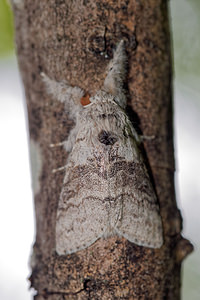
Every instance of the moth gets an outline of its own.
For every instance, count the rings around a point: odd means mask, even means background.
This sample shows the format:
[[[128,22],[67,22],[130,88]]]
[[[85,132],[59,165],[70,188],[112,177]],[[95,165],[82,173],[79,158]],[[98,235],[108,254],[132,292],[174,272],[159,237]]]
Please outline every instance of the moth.
[[[105,238],[116,235],[138,245],[155,248],[159,248],[163,243],[162,225],[157,198],[149,177],[139,146],[141,140],[128,117],[125,111],[127,99],[123,86],[126,78],[127,58],[123,40],[118,45],[113,57],[108,66],[107,73],[102,89],[89,99],[90,103],[84,106],[80,104],[84,94],[83,90],[77,87],[71,87],[66,81],[58,82],[51,79],[43,73],[42,76],[49,94],[59,101],[63,102],[70,117],[76,122],[69,135],[67,140],[56,145],[63,145],[68,154],[66,166],[59,169],[66,169],[57,210],[56,229],[56,250],[59,255],[71,254],[88,247],[100,238]]]

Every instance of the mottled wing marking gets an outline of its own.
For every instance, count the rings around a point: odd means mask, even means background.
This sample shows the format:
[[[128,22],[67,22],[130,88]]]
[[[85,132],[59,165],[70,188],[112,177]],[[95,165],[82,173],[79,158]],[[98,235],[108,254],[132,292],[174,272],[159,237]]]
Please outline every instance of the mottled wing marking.
[[[150,180],[143,162],[137,163],[132,162],[127,164],[125,161],[116,166],[112,166],[116,169],[113,173],[112,183],[111,188],[113,188],[115,192],[115,197],[116,201],[120,201],[122,209],[120,217],[115,225],[115,229],[118,234],[125,237],[126,239],[139,245],[158,248],[163,244],[162,231],[162,225],[156,195],[151,185]]]
[[[118,108],[113,101],[113,105],[104,103],[101,110],[94,105],[90,106],[80,120],[83,129],[78,131],[77,138],[69,158],[58,209],[56,233],[57,239],[57,252],[60,254],[69,254],[85,248],[92,244],[101,237],[107,237],[113,235],[123,236],[130,241],[140,245],[151,247],[160,247],[162,244],[162,227],[156,195],[150,182],[149,177],[138,147],[138,137],[133,136],[134,129],[130,128],[131,124],[127,121],[127,117],[124,111]],[[108,118],[103,118],[97,117],[102,115],[103,111],[110,111],[112,117]],[[98,119],[97,127],[93,126]],[[99,109],[98,116],[94,114]],[[87,121],[84,119],[87,115]]]
[[[104,183],[99,175],[100,175],[97,171],[96,163],[94,164],[88,161],[89,165],[77,165],[77,155],[73,155],[79,149],[73,149],[71,157],[70,157],[65,176],[62,191],[60,197],[57,216],[56,231],[56,249],[58,254],[69,254],[85,248],[93,243],[105,234],[109,220],[109,211],[106,200],[104,202]],[[86,147],[82,150],[86,152],[81,155],[89,155]]]
[[[56,249],[58,254],[69,254],[85,248],[93,243],[103,235],[106,228],[108,217],[105,213],[107,211],[102,202],[100,198],[94,197],[85,197],[76,203],[76,204],[71,201],[66,205],[64,204],[68,198],[61,195],[59,208],[57,217],[59,221],[57,222],[56,229]],[[62,193],[66,192],[64,187]],[[69,199],[72,200],[73,198]]]
[[[110,189],[114,189],[116,201],[122,201],[122,209],[120,217],[114,228],[118,234],[123,236],[130,241],[139,245],[157,248],[161,247],[163,243],[162,225],[157,198],[153,188],[145,165],[137,144],[138,137],[134,138],[133,135],[134,130],[129,122],[125,124],[129,124],[127,130],[126,141],[121,141],[118,151],[120,153],[125,153],[124,157],[111,164],[109,179],[112,183],[110,185]],[[127,157],[125,157],[126,153],[134,153],[133,160],[127,162]],[[112,153],[115,149],[111,149],[110,162],[112,162]],[[118,132],[122,130],[118,128]]]
[[[163,245],[162,230],[162,225],[157,205],[155,203],[154,205],[150,204],[144,200],[143,201],[139,200],[137,193],[128,194],[122,195],[123,199],[123,207],[121,221],[120,219],[115,228],[117,233],[132,242],[138,245],[150,247],[155,248],[159,248]]]

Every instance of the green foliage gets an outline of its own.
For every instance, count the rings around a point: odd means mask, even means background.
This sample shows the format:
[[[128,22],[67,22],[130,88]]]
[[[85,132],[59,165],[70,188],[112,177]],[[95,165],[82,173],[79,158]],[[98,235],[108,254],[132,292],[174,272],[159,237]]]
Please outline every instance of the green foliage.
[[[187,78],[187,82],[189,76],[195,77],[200,75],[200,40],[199,36],[200,28],[200,0],[171,0],[170,4],[171,8],[172,30],[174,52],[175,74],[177,78],[182,79]]]
[[[13,53],[14,47],[14,37],[13,20],[13,16],[11,8],[9,4],[6,0],[0,0],[0,56],[3,56],[8,54]]]

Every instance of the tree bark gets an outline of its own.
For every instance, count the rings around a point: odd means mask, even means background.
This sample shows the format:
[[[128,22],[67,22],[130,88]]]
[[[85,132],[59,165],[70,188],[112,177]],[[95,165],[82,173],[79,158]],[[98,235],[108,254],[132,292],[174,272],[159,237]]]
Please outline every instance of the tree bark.
[[[31,285],[37,291],[36,300],[70,299],[180,299],[180,278],[181,262],[192,249],[192,245],[181,237],[182,219],[175,200],[174,181],[173,117],[171,79],[171,64],[169,23],[167,1],[161,0],[123,0],[119,1],[101,0],[54,0],[48,1],[14,0],[13,8],[15,16],[16,40],[19,64],[26,94],[31,150],[36,220],[36,237],[31,262],[32,266]],[[100,88],[103,82],[106,67],[112,56],[113,49],[122,38],[125,42],[129,65],[128,85],[129,93],[129,113],[138,132],[155,138],[144,142],[144,152],[158,197],[164,230],[164,245],[159,249],[151,249],[135,245],[122,238],[116,237],[100,239],[88,248],[71,255],[58,256],[55,251],[55,224],[57,207],[64,174],[63,172],[52,174],[52,170],[66,163],[67,154],[63,148],[52,149],[48,145],[65,140],[73,123],[67,117],[63,105],[47,95],[40,74],[43,70],[51,79],[66,80],[73,86],[79,86],[92,95]]]

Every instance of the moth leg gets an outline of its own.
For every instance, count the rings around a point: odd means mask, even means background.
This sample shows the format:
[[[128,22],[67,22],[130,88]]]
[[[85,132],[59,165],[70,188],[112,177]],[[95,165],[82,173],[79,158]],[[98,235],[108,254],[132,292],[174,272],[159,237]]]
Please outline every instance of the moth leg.
[[[53,168],[52,173],[56,173],[64,170],[67,168],[67,165],[60,167],[56,169],[54,169]]]
[[[73,87],[69,85],[66,81],[57,81],[50,78],[44,73],[42,71],[41,75],[42,79],[45,84],[47,93],[52,96],[59,101],[63,103],[65,103],[65,108],[66,110],[69,114],[72,119],[76,119],[78,114],[82,111],[83,107],[80,101],[83,96],[84,96],[84,92],[81,88],[77,87]]]
[[[127,120],[127,123],[128,127],[126,128],[127,132],[128,135],[128,132],[130,129],[133,136],[137,142],[139,144],[146,140],[151,140],[155,139],[155,135],[148,136],[146,135],[139,135],[134,128],[129,120]]]
[[[76,139],[77,133],[77,127],[75,126],[70,132],[67,140],[60,142],[53,144],[55,143],[50,144],[51,149],[52,148],[57,147],[64,146],[64,149],[68,152],[70,152],[71,151]]]
[[[62,141],[64,142],[61,142],[53,144],[53,143],[49,145],[51,148],[63,146],[65,146],[66,141]]]
[[[71,137],[69,140],[53,144],[48,145],[52,148],[64,146],[65,150],[68,152],[70,152],[73,146],[75,139],[73,140]]]
[[[151,140],[155,139],[155,135],[149,136],[144,135],[140,135],[140,137],[141,141],[146,140]]]
[[[69,152],[71,151],[75,143],[78,130],[78,126],[75,126],[70,132],[68,137],[66,141],[63,143],[65,144],[63,144],[66,151]]]

